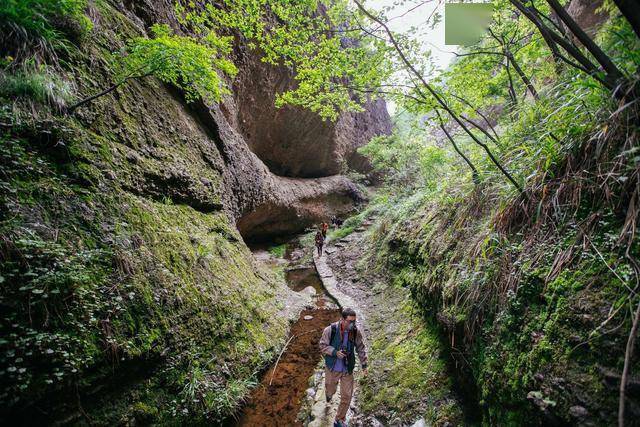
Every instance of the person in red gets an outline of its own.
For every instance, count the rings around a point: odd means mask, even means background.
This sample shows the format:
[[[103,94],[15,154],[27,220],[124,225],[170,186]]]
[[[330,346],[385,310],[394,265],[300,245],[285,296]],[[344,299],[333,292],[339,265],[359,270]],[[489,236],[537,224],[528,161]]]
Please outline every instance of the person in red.
[[[354,381],[353,372],[355,365],[355,353],[357,353],[364,375],[367,375],[367,355],[362,332],[356,327],[356,312],[350,308],[344,308],[342,312],[342,319],[326,327],[319,342],[319,348],[325,359],[325,379],[326,399],[328,404],[340,383],[340,401],[333,427],[346,427],[346,415],[352,398]]]
[[[324,222],[322,222],[321,225],[321,231],[324,238],[326,238],[326,235],[329,227],[328,223]]]

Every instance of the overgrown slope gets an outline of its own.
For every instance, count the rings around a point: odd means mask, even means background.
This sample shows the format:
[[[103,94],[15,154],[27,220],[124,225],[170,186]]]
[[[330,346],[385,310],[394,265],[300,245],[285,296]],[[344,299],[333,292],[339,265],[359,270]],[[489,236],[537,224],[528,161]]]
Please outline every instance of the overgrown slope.
[[[375,208],[384,214],[372,239],[376,246],[373,254],[381,268],[391,269],[398,284],[408,287],[426,315],[439,323],[457,367],[458,379],[466,389],[471,402],[478,401],[487,425],[554,424],[610,425],[617,417],[619,384],[631,322],[629,313],[636,309],[634,261],[639,256],[638,227],[639,166],[636,111],[612,114],[592,135],[584,135],[560,164],[529,186],[523,196],[504,197],[490,183],[451,185],[438,195],[427,188],[402,201],[392,195],[381,198]],[[634,357],[627,394],[627,419],[632,424],[640,416],[637,375],[640,365]]]

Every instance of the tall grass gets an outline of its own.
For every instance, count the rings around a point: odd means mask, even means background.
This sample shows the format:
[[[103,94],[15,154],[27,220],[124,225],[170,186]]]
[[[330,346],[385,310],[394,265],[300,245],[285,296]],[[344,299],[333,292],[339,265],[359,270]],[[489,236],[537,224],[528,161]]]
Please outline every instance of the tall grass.
[[[29,67],[20,69],[13,72],[6,71],[0,73],[0,97],[8,99],[24,98],[39,103],[48,105],[61,111],[72,98],[73,92],[71,84],[63,79],[49,67],[43,66],[39,67]]]
[[[0,5],[0,57],[11,57],[15,59],[14,64],[19,64],[29,58],[35,58],[39,61],[57,62],[57,51],[66,48],[67,39],[76,39],[92,29],[92,23],[84,12],[87,7],[87,0],[1,0]]]

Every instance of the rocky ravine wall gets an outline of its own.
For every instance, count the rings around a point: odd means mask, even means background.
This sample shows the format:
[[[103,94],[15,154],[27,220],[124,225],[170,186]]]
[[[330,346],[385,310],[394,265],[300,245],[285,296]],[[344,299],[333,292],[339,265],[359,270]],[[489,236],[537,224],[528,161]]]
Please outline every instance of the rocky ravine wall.
[[[0,391],[0,418],[30,423],[81,422],[103,425],[158,422],[166,423],[180,417],[190,421],[220,419],[231,412],[247,390],[256,371],[272,357],[286,337],[287,291],[281,280],[256,264],[242,239],[269,237],[275,233],[292,233],[327,215],[346,213],[361,196],[352,182],[328,168],[316,178],[276,176],[250,148],[236,117],[243,101],[230,99],[222,106],[185,105],[180,93],[151,78],[131,82],[70,117],[54,116],[44,107],[21,100],[0,99],[2,122],[7,123],[19,114],[26,124],[5,128],[0,135],[0,275],[3,285],[0,295]],[[92,34],[69,53],[62,76],[76,85],[78,96],[97,92],[113,79],[108,56],[155,21],[175,23],[170,2],[93,2],[89,14],[95,25]],[[247,96],[250,72],[241,70]],[[353,151],[342,149],[342,157],[348,159]],[[299,121],[312,120],[305,112],[300,114]],[[354,118],[354,131],[362,123]]]
[[[224,165],[221,170],[225,187],[223,208],[236,220],[241,234],[248,239],[262,239],[295,232],[332,215],[342,215],[351,210],[354,203],[360,203],[362,196],[353,183],[339,175],[349,168],[361,173],[368,173],[371,169],[369,162],[355,150],[374,136],[391,133],[391,121],[383,100],[370,101],[362,113],[343,113],[335,123],[323,120],[315,113],[296,107],[275,108],[275,93],[295,87],[294,75],[290,70],[263,63],[256,52],[249,51],[239,38],[233,51],[239,73],[231,84],[234,94],[219,105],[208,108],[203,105],[192,106],[191,111],[221,153]],[[149,0],[127,4],[136,25],[142,30],[157,22],[170,22],[175,28],[177,24],[170,1],[160,5]]]
[[[276,174],[291,177],[319,177],[343,173],[347,165],[358,172],[367,173],[372,168],[367,160],[356,152],[356,148],[365,144],[374,136],[391,133],[391,123],[384,101],[369,101],[364,112],[342,114],[335,123],[323,120],[313,112],[290,106],[279,109],[275,107],[275,94],[293,88],[295,84],[293,73],[286,69],[274,67],[259,60],[258,56],[240,47],[236,51],[240,72],[234,83],[234,90],[236,107],[234,113],[229,115],[234,127],[240,131],[255,154]]]

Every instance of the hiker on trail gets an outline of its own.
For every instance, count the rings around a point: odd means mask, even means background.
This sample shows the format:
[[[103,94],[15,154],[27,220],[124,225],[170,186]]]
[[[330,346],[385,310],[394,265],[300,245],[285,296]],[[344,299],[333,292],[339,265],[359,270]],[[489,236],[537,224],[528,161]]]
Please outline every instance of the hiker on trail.
[[[367,375],[367,354],[361,331],[356,326],[356,312],[350,308],[344,308],[342,312],[342,319],[326,327],[319,342],[320,350],[325,359],[325,378],[326,400],[328,404],[336,390],[338,383],[340,383],[340,401],[333,427],[346,427],[346,415],[352,398],[354,382],[353,373],[355,365],[355,352],[357,352],[364,375]]]
[[[322,250],[324,242],[324,236],[323,236],[321,231],[320,230],[316,233],[315,238],[315,244],[317,248],[318,252],[318,256],[321,256],[322,254]]]
[[[342,225],[342,220],[341,220],[335,216],[334,215],[331,219],[331,225],[335,228],[337,228]]]
[[[326,238],[326,236],[329,226],[326,222],[322,222],[321,225],[321,229],[323,237]]]

